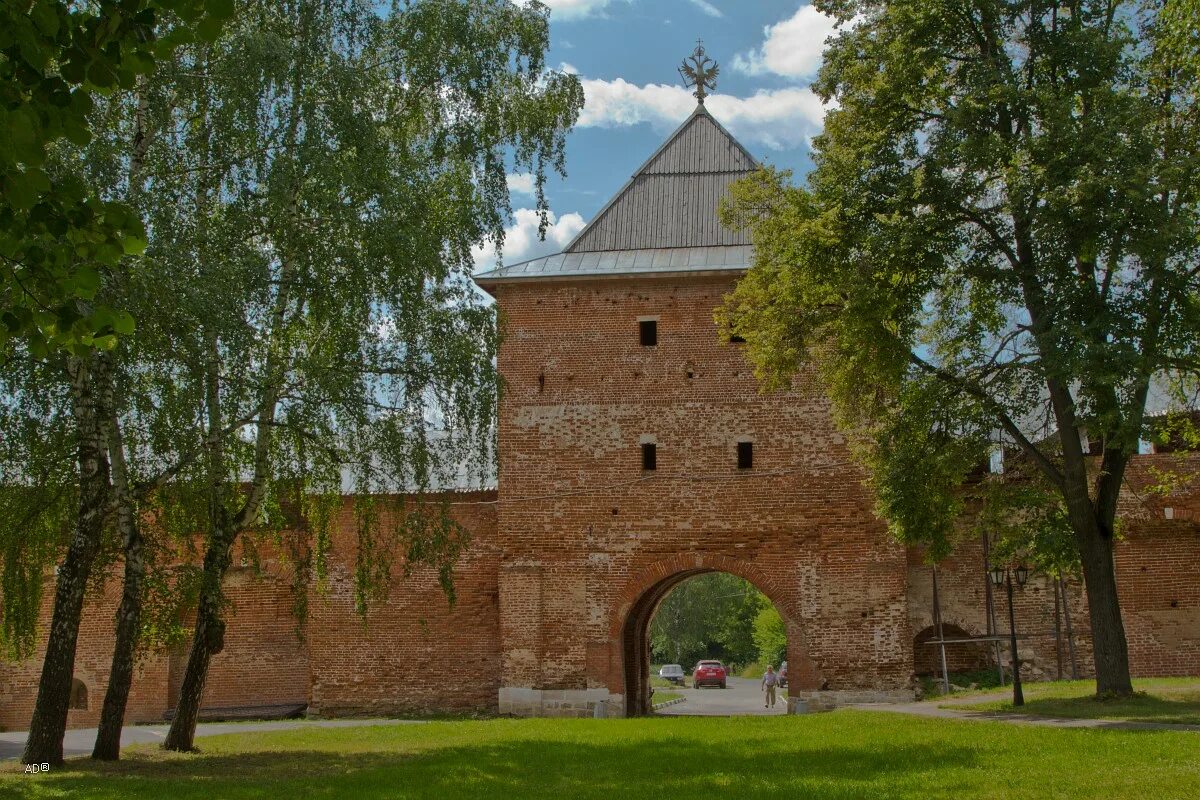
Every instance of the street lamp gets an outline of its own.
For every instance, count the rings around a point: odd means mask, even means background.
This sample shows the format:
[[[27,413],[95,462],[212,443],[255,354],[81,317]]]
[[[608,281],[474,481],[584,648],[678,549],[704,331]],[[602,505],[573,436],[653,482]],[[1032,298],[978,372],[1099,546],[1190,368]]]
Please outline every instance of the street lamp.
[[[1020,565],[1011,570],[1006,566],[993,565],[989,571],[993,584],[998,587],[1002,585],[1006,586],[1010,627],[1010,644],[1013,679],[1013,703],[1014,707],[1024,706],[1024,700],[1020,675],[1020,664],[1018,655],[1013,596],[1013,573],[1015,572],[1018,585],[1024,587],[1029,574],[1029,569],[1024,565]]]

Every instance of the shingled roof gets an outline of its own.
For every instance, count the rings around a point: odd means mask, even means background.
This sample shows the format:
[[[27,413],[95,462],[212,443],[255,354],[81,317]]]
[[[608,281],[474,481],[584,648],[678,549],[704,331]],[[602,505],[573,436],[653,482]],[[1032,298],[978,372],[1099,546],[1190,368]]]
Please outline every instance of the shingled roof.
[[[485,288],[496,283],[527,279],[748,269],[752,255],[748,234],[722,226],[716,211],[730,184],[758,168],[757,160],[700,104],[687,120],[658,148],[625,185],[561,253],[495,269],[476,276],[476,281]]]

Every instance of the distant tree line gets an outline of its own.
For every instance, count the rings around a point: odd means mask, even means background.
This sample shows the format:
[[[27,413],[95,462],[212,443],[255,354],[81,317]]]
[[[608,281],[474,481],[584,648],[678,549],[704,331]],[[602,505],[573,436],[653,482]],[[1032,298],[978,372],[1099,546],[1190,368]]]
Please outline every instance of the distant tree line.
[[[719,659],[725,664],[740,667],[756,662],[777,664],[786,657],[786,628],[780,615],[768,598],[748,581],[727,573],[708,573],[684,581],[666,596],[652,620],[650,629],[651,657],[655,663],[677,663],[688,669],[698,660],[706,658]]]

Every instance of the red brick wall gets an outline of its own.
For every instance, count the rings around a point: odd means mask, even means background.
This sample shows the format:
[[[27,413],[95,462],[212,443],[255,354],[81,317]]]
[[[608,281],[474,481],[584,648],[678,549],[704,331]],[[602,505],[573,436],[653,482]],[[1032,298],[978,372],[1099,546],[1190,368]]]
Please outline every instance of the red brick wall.
[[[116,609],[120,602],[121,569],[119,564],[111,572],[100,593],[89,595],[81,623],[75,665],[75,675],[87,688],[87,710],[70,710],[68,717],[69,727],[91,727],[98,724],[111,664]],[[44,638],[29,659],[19,662],[0,661],[0,730],[26,730],[32,714],[45,648]],[[131,722],[161,721],[166,698],[167,660],[162,654],[146,654],[139,663],[129,697],[126,718]],[[41,619],[41,630],[48,628],[53,603],[54,579],[49,575],[44,586]]]
[[[350,505],[343,512],[331,555],[328,587],[310,591],[310,615],[307,627],[312,675],[312,712],[327,716],[348,715],[422,714],[441,711],[488,712],[496,710],[500,660],[497,574],[499,555],[496,541],[494,491],[449,495],[454,518],[472,533],[470,551],[454,570],[455,604],[451,607],[431,568],[419,569],[405,578],[402,563],[395,564],[390,589],[384,601],[373,604],[364,620],[355,611],[352,572],[357,547]]]
[[[248,566],[234,566],[227,573],[224,585],[229,604],[226,610],[225,648],[211,662],[202,701],[202,713],[242,707],[294,705],[306,705],[308,701],[309,663],[307,642],[301,638],[293,608],[294,595],[287,569],[273,558],[260,564],[265,574],[258,574]],[[172,708],[177,701],[191,638],[187,643],[169,655],[169,701]]]
[[[1117,580],[1130,655],[1130,667],[1135,675],[1184,676],[1200,674],[1200,522],[1168,521],[1147,522],[1130,526],[1125,539],[1116,548]]]
[[[1024,587],[1014,586],[1014,609],[1019,639],[1019,655],[1025,665],[1025,674],[1034,679],[1054,679],[1058,677],[1058,653],[1055,646],[1061,647],[1064,676],[1070,678],[1069,646],[1066,638],[1065,615],[1060,616],[1061,638],[1057,646],[1055,635],[1055,606],[1053,582],[1044,575],[1031,575]],[[972,636],[987,634],[986,589],[981,541],[970,537],[958,545],[954,553],[938,565],[939,594],[943,623],[956,626]],[[913,630],[919,634],[933,624],[932,571],[918,548],[909,552],[909,612]],[[1082,584],[1069,580],[1065,586],[1075,638],[1075,646],[1081,675],[1090,675],[1092,668],[1087,606]],[[1007,636],[1009,629],[1007,597],[1004,587],[993,587],[997,632]],[[964,651],[972,651],[978,656],[981,650],[990,650],[994,664],[995,645],[947,645],[948,662],[960,658],[971,660]],[[929,660],[937,650],[937,646],[921,644],[917,650],[917,672],[928,672]],[[1009,646],[1006,639],[999,647],[1002,664],[1009,665]],[[952,672],[956,669],[955,663],[949,663]]]

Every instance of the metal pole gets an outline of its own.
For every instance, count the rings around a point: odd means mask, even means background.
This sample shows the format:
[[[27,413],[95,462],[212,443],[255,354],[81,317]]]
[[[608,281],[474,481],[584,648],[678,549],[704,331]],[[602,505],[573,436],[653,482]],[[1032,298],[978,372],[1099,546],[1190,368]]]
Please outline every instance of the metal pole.
[[[1073,680],[1079,680],[1077,656],[1073,635],[1072,624],[1068,600],[1065,590],[1065,583],[1060,576],[1058,580],[1058,589],[1061,594],[1062,598],[1064,616],[1068,645],[1069,654],[1071,663],[1071,672]]]
[[[1013,677],[1013,707],[1019,707],[1024,705],[1024,700],[1020,675],[1020,665],[1017,648],[1017,639],[1015,627],[1015,620],[1011,571],[1006,568],[1005,573],[1009,616],[1010,620],[1010,644],[1012,665],[1011,669]]]
[[[1060,597],[1058,591],[1057,579],[1056,579],[1054,595],[1055,595],[1055,611],[1054,622],[1055,644],[1057,668],[1057,680],[1063,680],[1063,665],[1061,619],[1061,608]]]
[[[996,621],[995,604],[991,581],[989,576],[990,564],[990,543],[986,533],[981,533],[981,539],[984,565],[985,601],[987,634],[992,637],[996,637],[998,633]],[[1002,687],[1005,683],[1004,670],[1001,660],[1001,646],[998,639],[993,639],[994,657],[998,672],[999,682]]]
[[[943,684],[943,690],[945,694],[950,694],[950,685],[948,677],[948,671],[945,645],[940,608],[938,581],[936,565],[932,566],[932,578],[934,618],[939,645]]]

